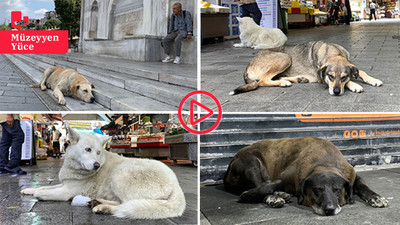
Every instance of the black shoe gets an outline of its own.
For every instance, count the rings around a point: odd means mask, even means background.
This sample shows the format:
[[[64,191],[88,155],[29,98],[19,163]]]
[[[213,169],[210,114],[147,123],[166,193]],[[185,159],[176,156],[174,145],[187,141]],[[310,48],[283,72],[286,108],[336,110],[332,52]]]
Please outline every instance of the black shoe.
[[[3,168],[9,173],[20,175],[27,175],[27,172],[24,171],[19,167],[18,166],[16,167],[12,169],[11,169],[7,167]]]
[[[3,168],[0,168],[0,174],[5,174],[10,173],[8,171]]]

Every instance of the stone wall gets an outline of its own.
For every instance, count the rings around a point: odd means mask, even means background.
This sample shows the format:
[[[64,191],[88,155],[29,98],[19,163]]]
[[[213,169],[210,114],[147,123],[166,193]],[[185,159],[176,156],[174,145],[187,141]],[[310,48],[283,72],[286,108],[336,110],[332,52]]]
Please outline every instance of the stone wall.
[[[116,56],[139,61],[160,61],[165,57],[161,44],[161,38],[167,34],[169,21],[172,11],[172,5],[177,2],[181,2],[184,10],[188,11],[193,15],[194,28],[194,35],[197,31],[197,5],[195,0],[184,0],[180,1],[170,0],[82,0],[81,31],[81,35],[80,45],[83,52],[89,54],[102,54]],[[197,35],[191,40],[183,40],[182,55],[183,63],[193,64],[197,64]]]

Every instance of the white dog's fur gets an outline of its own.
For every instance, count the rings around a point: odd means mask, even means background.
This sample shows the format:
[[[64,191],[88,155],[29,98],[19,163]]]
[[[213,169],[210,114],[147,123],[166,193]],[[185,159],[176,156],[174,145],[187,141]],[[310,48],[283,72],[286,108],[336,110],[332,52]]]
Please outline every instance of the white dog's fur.
[[[286,43],[287,39],[286,35],[278,28],[264,28],[258,25],[254,22],[252,18],[246,17],[241,18],[237,17],[239,22],[240,36],[241,43],[234,44],[234,47],[250,47],[256,49],[267,49],[281,47]]]
[[[97,200],[97,204],[93,206],[92,211],[95,213],[110,213],[118,217],[127,217],[137,219],[157,219],[181,216],[185,209],[186,204],[184,194],[179,184],[175,173],[167,166],[161,162],[153,160],[147,159],[126,158],[114,153],[110,153],[103,149],[103,146],[109,138],[103,137],[102,138],[92,135],[80,135],[73,130],[69,128],[69,135],[71,144],[68,148],[65,156],[64,163],[60,171],[59,176],[61,184],[53,186],[48,186],[37,188],[28,188],[21,191],[22,194],[29,194],[41,200],[66,201],[70,200],[77,195],[83,195]]]

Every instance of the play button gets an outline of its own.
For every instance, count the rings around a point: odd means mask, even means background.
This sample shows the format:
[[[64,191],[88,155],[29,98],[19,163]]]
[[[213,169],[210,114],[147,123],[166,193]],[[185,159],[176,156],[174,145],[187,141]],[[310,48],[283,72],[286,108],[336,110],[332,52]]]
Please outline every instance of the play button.
[[[192,133],[199,134],[205,134],[210,132],[216,128],[219,124],[221,120],[222,116],[222,109],[221,105],[218,100],[215,96],[208,92],[199,90],[200,91],[195,91],[190,93],[183,98],[179,106],[178,115],[180,122],[185,129]],[[205,95],[213,99],[218,109],[218,117],[214,125],[209,128],[205,130],[194,129],[186,124],[182,116],[182,112],[183,106],[188,99],[197,95]],[[191,99],[190,102],[190,110],[189,119],[190,125],[194,126],[205,120],[216,113],[213,110],[206,106],[195,100]],[[208,113],[205,115],[203,115],[205,110]],[[197,112],[194,111],[197,105]],[[198,119],[195,118],[198,117]]]
[[[214,113],[211,109],[207,107],[195,100],[191,100],[190,103],[190,123],[193,125],[195,125],[206,119],[214,114]],[[199,119],[195,120],[195,115],[194,111],[195,105],[197,105],[202,109],[206,110],[208,113],[207,115],[203,116],[202,115]]]

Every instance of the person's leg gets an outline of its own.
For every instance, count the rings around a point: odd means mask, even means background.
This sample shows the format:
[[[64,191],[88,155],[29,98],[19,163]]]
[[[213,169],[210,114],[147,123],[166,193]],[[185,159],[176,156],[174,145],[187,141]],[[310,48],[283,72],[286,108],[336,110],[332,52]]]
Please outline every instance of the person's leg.
[[[247,9],[248,5],[249,4],[245,4],[241,6],[242,9],[242,13],[241,17],[250,17],[250,11]]]
[[[12,137],[10,133],[9,132],[7,123],[3,123],[2,126],[2,137],[0,143],[0,170],[4,169],[4,167],[8,164],[9,154],[9,148],[11,147],[12,141]]]
[[[373,20],[372,19],[373,9],[370,9],[369,21]]]
[[[179,31],[178,33],[174,40],[175,44],[175,48],[176,56],[180,57],[181,53],[181,48],[183,37]]]
[[[171,46],[175,39],[177,35],[177,32],[172,32],[166,36],[162,39],[163,46],[165,54],[170,55],[171,51]]]
[[[12,136],[12,147],[10,156],[10,160],[7,166],[8,168],[12,169],[18,167],[21,159],[22,151],[22,145],[24,142],[25,135],[20,125],[20,121],[19,120],[15,120],[14,122],[14,126],[10,129]]]
[[[248,8],[247,8],[253,15],[253,19],[256,24],[260,25],[261,17],[262,19],[262,14],[257,4],[258,3],[250,3],[252,4],[248,4]]]

